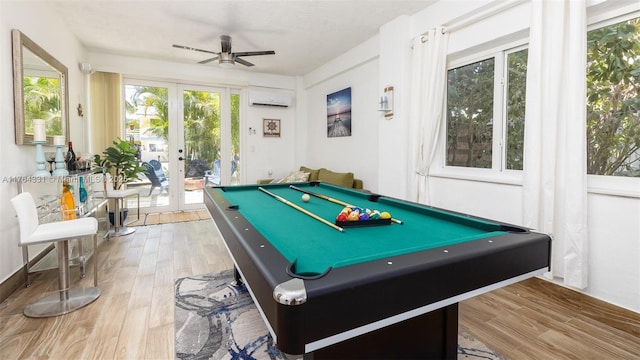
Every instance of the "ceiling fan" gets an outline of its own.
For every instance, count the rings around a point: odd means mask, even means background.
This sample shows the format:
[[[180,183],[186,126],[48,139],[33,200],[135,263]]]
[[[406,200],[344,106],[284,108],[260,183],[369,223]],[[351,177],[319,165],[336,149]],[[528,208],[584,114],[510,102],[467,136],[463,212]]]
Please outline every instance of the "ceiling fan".
[[[222,67],[232,67],[236,62],[249,67],[253,66],[255,65],[241,58],[245,56],[268,55],[274,55],[275,51],[272,50],[266,51],[231,52],[231,37],[228,35],[220,35],[221,45],[221,51],[217,52],[195,48],[187,46],[173,44],[173,47],[218,55],[216,56],[199,62],[197,63],[204,64],[217,60]]]

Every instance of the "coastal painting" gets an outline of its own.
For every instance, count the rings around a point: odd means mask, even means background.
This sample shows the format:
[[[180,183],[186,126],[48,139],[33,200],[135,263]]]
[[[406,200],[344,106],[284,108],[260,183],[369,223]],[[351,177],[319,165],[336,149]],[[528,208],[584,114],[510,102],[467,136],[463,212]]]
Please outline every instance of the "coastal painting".
[[[328,95],[327,96],[327,137],[336,137],[351,136],[351,89],[350,87]]]

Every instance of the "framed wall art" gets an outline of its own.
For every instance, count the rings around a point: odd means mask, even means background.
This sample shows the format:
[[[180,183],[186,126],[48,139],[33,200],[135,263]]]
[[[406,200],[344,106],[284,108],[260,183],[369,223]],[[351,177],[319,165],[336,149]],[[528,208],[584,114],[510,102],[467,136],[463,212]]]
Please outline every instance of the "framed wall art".
[[[266,137],[280,137],[281,130],[280,123],[280,119],[269,119],[263,118],[263,136]]]
[[[350,87],[328,95],[327,96],[327,137],[336,137],[351,136],[351,89]]]

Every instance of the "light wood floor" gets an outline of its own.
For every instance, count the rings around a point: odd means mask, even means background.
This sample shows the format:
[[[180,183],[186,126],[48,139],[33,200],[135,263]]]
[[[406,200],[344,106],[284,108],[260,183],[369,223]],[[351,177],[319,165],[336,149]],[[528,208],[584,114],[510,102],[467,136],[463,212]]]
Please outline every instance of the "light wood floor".
[[[100,242],[98,255],[100,299],[87,307],[64,316],[45,319],[30,319],[21,315],[24,305],[57,288],[57,271],[50,271],[34,275],[31,288],[21,288],[0,305],[0,359],[174,359],[174,282],[176,278],[219,271],[233,267],[225,248],[211,219],[137,227],[135,234]],[[550,288],[539,279],[510,286],[463,302],[460,306],[460,326],[492,348],[512,359],[640,359],[640,327],[638,322],[630,322],[626,331],[618,330],[597,320],[599,316],[588,316],[581,305],[568,301]],[[73,286],[91,286],[93,276],[90,264],[86,278],[78,280],[78,269],[72,269]],[[615,314],[606,314],[606,317],[621,317]]]

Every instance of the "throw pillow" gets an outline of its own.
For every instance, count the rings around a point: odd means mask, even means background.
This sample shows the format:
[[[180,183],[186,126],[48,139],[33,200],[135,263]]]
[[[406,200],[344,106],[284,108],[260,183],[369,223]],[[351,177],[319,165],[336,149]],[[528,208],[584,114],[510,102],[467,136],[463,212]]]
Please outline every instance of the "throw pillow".
[[[300,171],[307,172],[310,174],[309,177],[308,181],[317,181],[318,179],[319,169],[312,169],[302,166],[300,167]]]
[[[301,182],[308,181],[309,177],[309,173],[308,172],[298,171],[292,171],[289,175],[280,181],[280,183],[299,182]]]

